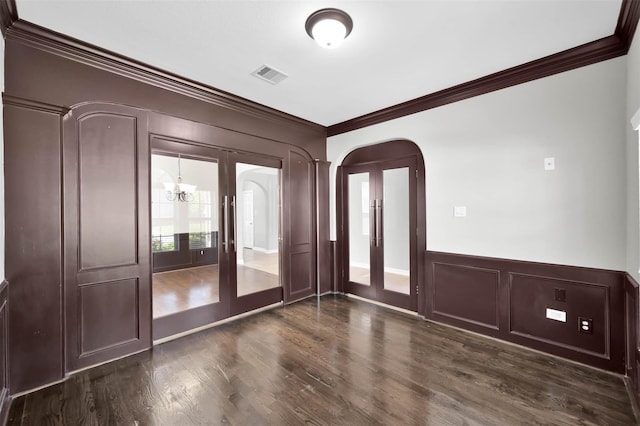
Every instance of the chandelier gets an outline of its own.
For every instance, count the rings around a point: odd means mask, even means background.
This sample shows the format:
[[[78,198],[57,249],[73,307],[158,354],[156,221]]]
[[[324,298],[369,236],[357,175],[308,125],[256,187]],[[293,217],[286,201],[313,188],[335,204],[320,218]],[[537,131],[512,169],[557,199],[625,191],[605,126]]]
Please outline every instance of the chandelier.
[[[163,184],[166,190],[166,196],[169,201],[173,201],[177,200],[183,202],[189,202],[193,201],[193,194],[198,186],[189,184],[182,183],[180,163],[181,159],[181,155],[178,155],[178,174],[177,183],[169,182],[164,182]]]

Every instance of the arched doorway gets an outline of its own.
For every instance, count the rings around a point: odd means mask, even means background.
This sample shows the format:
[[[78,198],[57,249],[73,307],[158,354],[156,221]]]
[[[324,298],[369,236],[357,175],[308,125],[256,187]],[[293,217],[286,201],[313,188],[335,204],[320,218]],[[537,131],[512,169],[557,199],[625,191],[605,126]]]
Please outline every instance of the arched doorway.
[[[340,275],[338,290],[423,314],[425,310],[424,255],[426,248],[425,223],[425,174],[424,161],[420,150],[415,143],[407,140],[397,140],[356,149],[345,157],[337,172],[337,206],[338,256]]]

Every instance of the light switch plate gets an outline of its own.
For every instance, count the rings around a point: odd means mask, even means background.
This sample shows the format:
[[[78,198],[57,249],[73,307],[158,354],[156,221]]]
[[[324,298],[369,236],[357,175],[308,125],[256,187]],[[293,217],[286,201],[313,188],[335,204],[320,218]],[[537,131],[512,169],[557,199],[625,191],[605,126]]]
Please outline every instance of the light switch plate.
[[[553,157],[549,157],[544,159],[544,170],[546,171],[550,171],[555,170],[555,158]]]
[[[454,209],[454,217],[464,217],[467,215],[466,206],[455,206]]]

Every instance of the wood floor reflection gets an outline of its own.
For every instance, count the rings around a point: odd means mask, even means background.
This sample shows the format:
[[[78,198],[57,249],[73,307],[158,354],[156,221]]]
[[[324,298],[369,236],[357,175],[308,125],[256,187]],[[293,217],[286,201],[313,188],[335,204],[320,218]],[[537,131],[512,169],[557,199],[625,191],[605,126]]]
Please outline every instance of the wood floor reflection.
[[[157,318],[189,309],[214,303],[219,302],[219,265],[208,265],[153,274],[153,317]],[[239,296],[245,295],[279,286],[280,282],[278,272],[279,266],[277,253],[268,254],[254,251],[250,249],[243,249],[244,264],[237,267],[237,290]]]
[[[384,289],[405,294],[410,294],[410,276],[384,271]],[[371,285],[370,270],[359,266],[350,265],[349,272],[350,281],[366,285]]]
[[[64,382],[18,398],[12,403],[8,425],[76,424],[91,425],[179,425],[214,424],[251,425],[414,425],[629,425],[636,424],[621,377],[433,323],[374,305],[340,296],[324,296],[318,301],[314,298],[231,322],[157,346],[149,351],[72,375]]]

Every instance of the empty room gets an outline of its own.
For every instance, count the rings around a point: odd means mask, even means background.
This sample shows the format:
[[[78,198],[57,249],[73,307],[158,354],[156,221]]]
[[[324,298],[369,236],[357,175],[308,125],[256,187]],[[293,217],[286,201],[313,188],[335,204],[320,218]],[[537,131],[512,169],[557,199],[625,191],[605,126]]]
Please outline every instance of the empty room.
[[[625,425],[640,424],[640,44],[635,35],[640,15],[640,0],[397,0],[393,1],[165,0],[0,0],[2,113],[0,203],[0,425],[168,425],[375,425]]]

